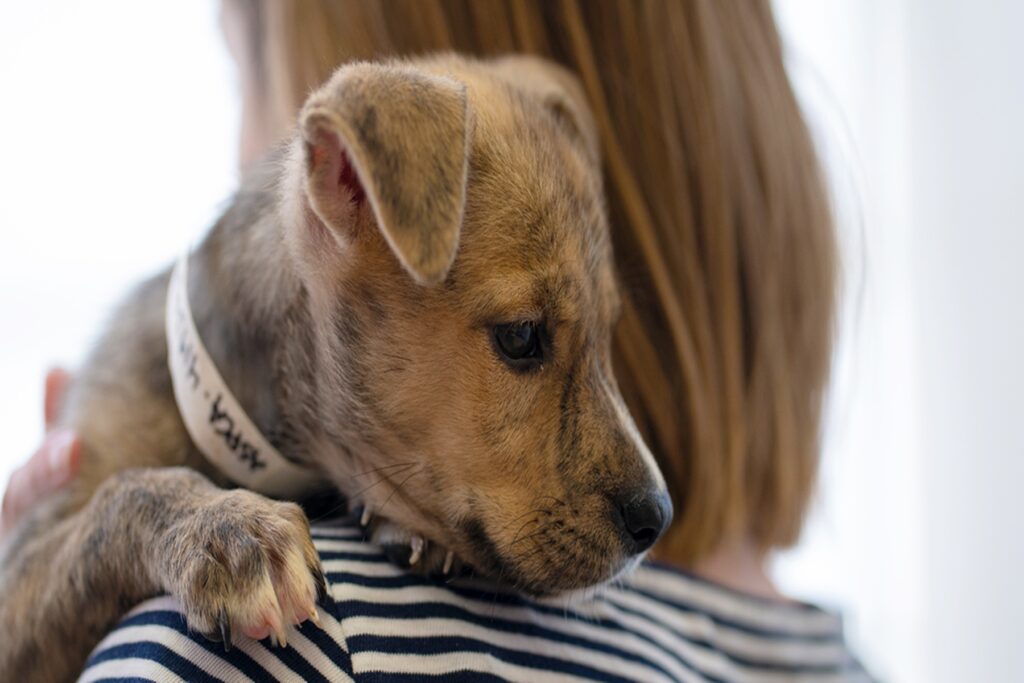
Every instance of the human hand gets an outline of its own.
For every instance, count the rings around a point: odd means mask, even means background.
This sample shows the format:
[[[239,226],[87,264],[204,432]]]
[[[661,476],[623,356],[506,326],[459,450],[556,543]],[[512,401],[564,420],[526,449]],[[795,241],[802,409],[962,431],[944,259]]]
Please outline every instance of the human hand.
[[[77,435],[70,430],[54,428],[60,403],[71,377],[66,371],[55,369],[47,373],[44,403],[44,417],[47,432],[39,449],[13,473],[8,481],[0,509],[0,540],[10,531],[37,500],[57,492],[77,475],[81,449]]]

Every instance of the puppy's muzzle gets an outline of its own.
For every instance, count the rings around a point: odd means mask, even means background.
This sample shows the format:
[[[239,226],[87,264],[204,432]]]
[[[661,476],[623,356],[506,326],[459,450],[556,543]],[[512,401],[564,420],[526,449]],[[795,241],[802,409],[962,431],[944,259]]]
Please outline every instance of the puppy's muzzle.
[[[633,555],[645,552],[651,548],[671,522],[673,515],[673,507],[667,492],[643,489],[639,490],[630,489],[611,496],[611,517],[627,553]]]

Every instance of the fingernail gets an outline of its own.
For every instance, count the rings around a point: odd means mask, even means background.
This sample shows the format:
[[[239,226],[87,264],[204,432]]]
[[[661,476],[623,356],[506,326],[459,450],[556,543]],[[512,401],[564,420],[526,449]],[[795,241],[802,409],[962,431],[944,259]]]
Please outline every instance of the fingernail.
[[[415,565],[421,557],[424,549],[424,539],[419,536],[413,536],[410,541],[410,548],[411,552],[408,560],[410,565]]]
[[[59,480],[70,476],[72,452],[77,440],[75,433],[69,430],[62,430],[53,434],[48,437],[49,446],[48,459],[48,470],[51,480]]]

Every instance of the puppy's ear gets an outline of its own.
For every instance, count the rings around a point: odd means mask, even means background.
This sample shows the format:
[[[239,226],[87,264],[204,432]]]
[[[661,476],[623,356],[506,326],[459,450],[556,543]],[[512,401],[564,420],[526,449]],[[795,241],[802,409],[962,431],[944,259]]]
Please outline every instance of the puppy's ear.
[[[470,131],[465,86],[453,80],[402,66],[356,64],[341,68],[330,81],[308,100],[298,119],[304,143],[307,194],[312,208],[322,222],[345,238],[350,237],[359,203],[368,200],[380,231],[405,269],[420,283],[436,283],[446,276],[457,250],[464,208]]]
[[[596,163],[600,163],[600,148],[598,131],[582,83],[571,71],[551,61],[529,55],[511,55],[495,60],[495,67],[517,87],[523,89],[537,97],[569,135],[573,136],[580,144],[590,160]]]

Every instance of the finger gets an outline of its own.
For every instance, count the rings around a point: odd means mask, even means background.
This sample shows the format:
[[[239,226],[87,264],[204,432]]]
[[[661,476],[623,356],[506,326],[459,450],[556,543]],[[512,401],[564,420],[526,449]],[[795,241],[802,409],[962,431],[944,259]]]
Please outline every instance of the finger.
[[[24,464],[11,475],[3,497],[2,508],[2,522],[0,528],[7,529],[14,525],[31,505],[38,499],[52,494],[67,484],[78,472],[81,454],[80,442],[72,431],[63,430],[51,433],[44,440],[39,450]]]
[[[12,474],[4,495],[2,510],[3,516],[3,525],[8,528],[15,524],[36,499],[46,496],[58,490],[77,474],[80,458],[80,443],[73,432],[64,430],[51,433],[45,437],[41,446],[32,457]]]
[[[16,494],[19,489],[18,478],[20,477],[21,467],[13,472],[9,478],[3,494],[2,503],[0,503],[0,535],[4,534],[14,523],[17,504]]]
[[[61,368],[52,368],[47,372],[45,383],[44,410],[44,417],[46,428],[50,429],[54,427],[59,416],[59,409],[71,377],[70,373]]]
[[[16,524],[22,513],[25,506],[25,498],[28,491],[32,488],[29,464],[38,459],[42,450],[41,448],[31,459],[13,472],[9,479],[3,495],[2,506],[0,510],[0,533],[5,532]]]
[[[46,474],[43,488],[38,492],[40,495],[52,493],[64,486],[78,474],[81,452],[81,444],[76,434],[70,430],[58,430],[47,436],[43,443],[49,442],[49,450]]]

